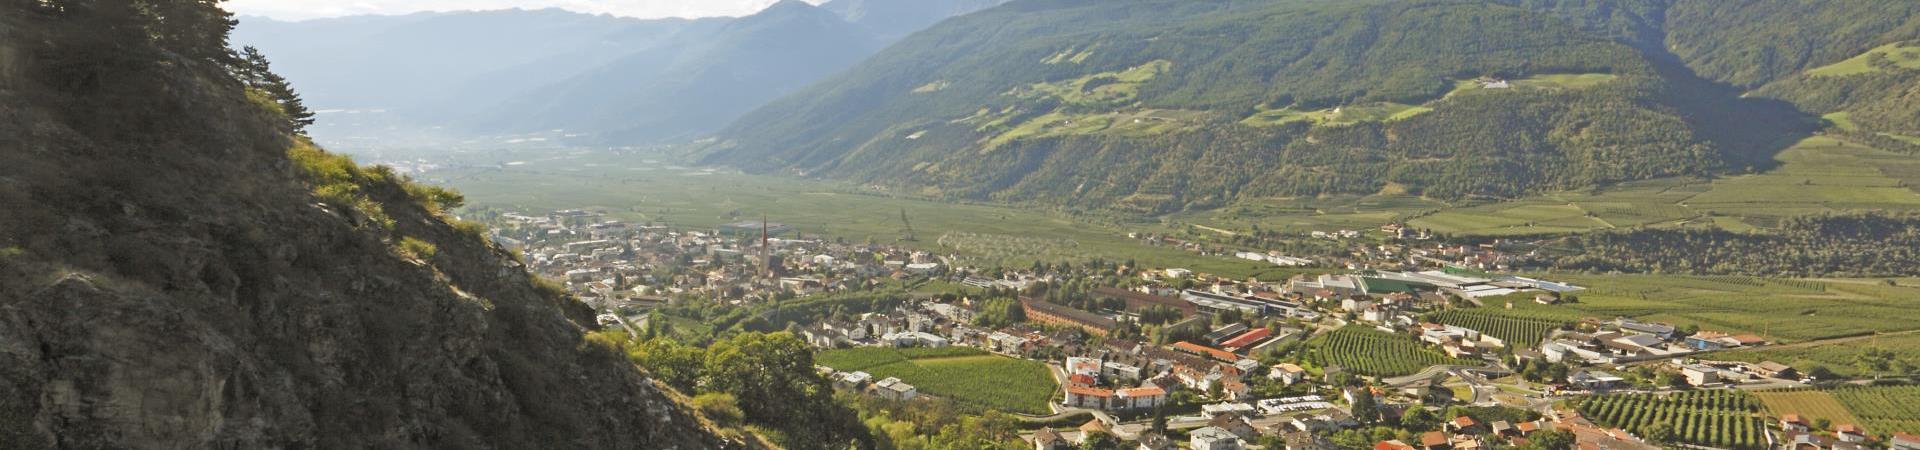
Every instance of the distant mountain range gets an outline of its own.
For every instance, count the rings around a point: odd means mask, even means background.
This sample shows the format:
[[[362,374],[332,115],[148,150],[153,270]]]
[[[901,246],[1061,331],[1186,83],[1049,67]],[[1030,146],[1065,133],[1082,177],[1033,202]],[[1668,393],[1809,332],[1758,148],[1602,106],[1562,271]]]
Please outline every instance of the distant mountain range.
[[[235,45],[256,45],[274,61],[275,69],[293,80],[313,107],[326,113],[313,133],[344,148],[405,142],[410,138],[454,139],[558,130],[586,142],[630,144],[683,140],[716,130],[743,113],[859,62],[898,38],[946,18],[996,4],[1003,0],[838,0],[819,6],[788,0],[746,18],[640,20],[546,9],[351,17],[295,22],[243,17],[232,38]]]
[[[918,194],[1164,213],[1263,198],[1404,192],[1442,199],[1501,198],[1667,176],[1715,174],[1767,166],[1777,151],[1826,125],[1818,115],[1849,111],[1872,120],[1847,125],[1882,132],[1920,130],[1911,102],[1920,58],[1897,44],[1920,38],[1920,3],[1872,1],[1557,0],[1325,1],[1295,0],[1023,0],[946,21],[908,37],[861,64],[745,116],[700,150],[703,162],[770,172],[850,179]],[[1829,69],[1814,69],[1858,58],[1858,69]],[[1847,86],[1844,93],[1821,91],[1818,86]]]

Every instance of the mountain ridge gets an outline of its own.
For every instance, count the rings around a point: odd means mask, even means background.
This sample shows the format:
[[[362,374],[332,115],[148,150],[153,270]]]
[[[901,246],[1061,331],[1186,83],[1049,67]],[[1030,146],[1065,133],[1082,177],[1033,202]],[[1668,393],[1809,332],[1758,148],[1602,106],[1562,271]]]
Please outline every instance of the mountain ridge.
[[[1715,86],[1747,75],[1722,69],[1744,61],[1739,49],[1772,47],[1732,35],[1697,32],[1714,24],[1716,7],[1777,21],[1806,11],[1763,3],[1728,6],[1707,2],[1652,0],[1587,1],[1531,0],[1444,1],[1090,2],[1054,0],[1020,2],[954,19],[902,41],[852,70],[750,113],[695,153],[700,162],[884,185],[916,195],[1021,201],[1071,207],[1160,213],[1212,207],[1254,198],[1374,193],[1397,189],[1438,199],[1501,198],[1667,176],[1724,173],[1766,166],[1773,153],[1817,128],[1817,119],[1777,100],[1747,99],[1742,90]],[[1871,8],[1870,1],[1805,6],[1827,18]],[[1692,51],[1667,41],[1736,42],[1734,50]],[[1126,78],[1156,59],[1166,68],[1140,80]],[[1863,33],[1855,41],[1884,40],[1886,34]]]
[[[162,40],[103,26],[93,17],[10,2],[0,11],[0,140],[8,143],[0,159],[0,263],[0,440],[8,448],[541,448],[739,448],[745,445],[720,438],[616,352],[582,339],[594,312],[529,275],[515,256],[444,213],[458,201],[380,168],[361,168],[297,138],[271,101],[246,92],[217,61],[219,36],[197,34],[206,40]],[[208,28],[135,16],[143,28],[204,31]]]

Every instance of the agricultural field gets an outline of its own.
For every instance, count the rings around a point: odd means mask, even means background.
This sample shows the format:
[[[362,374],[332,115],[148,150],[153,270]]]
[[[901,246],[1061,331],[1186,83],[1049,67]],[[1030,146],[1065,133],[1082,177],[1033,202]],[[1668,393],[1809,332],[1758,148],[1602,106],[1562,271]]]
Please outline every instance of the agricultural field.
[[[1803,141],[1775,156],[1781,165],[1763,173],[1712,180],[1680,178],[1632,182],[1595,190],[1554,193],[1513,201],[1448,209],[1410,221],[1411,226],[1452,234],[1493,235],[1517,235],[1578,232],[1635,227],[1685,227],[1714,226],[1740,232],[1770,227],[1783,217],[1834,211],[1863,209],[1920,210],[1920,158],[1888,152],[1817,135]]]
[[[1438,315],[1438,323],[1472,329],[1505,341],[1510,347],[1527,348],[1536,346],[1553,331],[1571,323],[1564,315],[1536,309],[1520,310],[1504,310],[1490,302],[1487,308],[1458,308],[1445,311]],[[1515,300],[1516,305],[1521,302],[1532,303],[1531,298]]]
[[[1920,368],[1920,333],[1904,333],[1892,335],[1864,337],[1848,341],[1843,345],[1792,346],[1723,352],[1712,355],[1712,359],[1754,362],[1775,361],[1798,368],[1825,367],[1837,374],[1851,378],[1896,377],[1912,375],[1915,368]]]
[[[1005,357],[966,347],[899,349],[874,347],[822,351],[815,360],[818,364],[844,371],[866,371],[877,379],[895,377],[914,386],[924,393],[954,400],[962,404],[997,410],[1033,414],[1044,414],[1049,411],[1047,404],[1057,390],[1057,385],[1044,363]]]
[[[1873,209],[1920,210],[1920,193],[1915,192],[1916,180],[1888,173],[1887,168],[1920,162],[1909,156],[1903,156],[1822,136],[1807,139],[1777,156],[1781,166],[1764,173],[1715,180],[1710,189],[1683,202],[1688,208],[1735,216],[1784,216],[1847,209]]]
[[[1899,67],[1908,68],[1920,68],[1920,46],[1913,43],[1893,43],[1874,48],[1854,57],[1832,64],[1808,70],[1807,74],[1818,77],[1827,76],[1842,76],[1875,72],[1883,70],[1869,63],[1877,55]]]
[[[1853,131],[1858,129],[1857,125],[1850,119],[1850,112],[1842,111],[1822,115],[1823,119],[1831,123],[1835,128],[1846,131]]]
[[[1760,449],[1766,446],[1766,425],[1758,413],[1762,402],[1743,392],[1717,390],[1713,391],[1691,391],[1674,394],[1623,394],[1594,396],[1581,401],[1579,408],[1583,415],[1604,426],[1618,427],[1641,436],[1655,424],[1667,424],[1673,432],[1673,440],[1682,443],[1739,449]]]
[[[1779,165],[1761,173],[1713,179],[1682,177],[1629,182],[1598,188],[1548,193],[1511,201],[1447,203],[1391,192],[1365,196],[1330,196],[1321,199],[1289,198],[1250,200],[1215,211],[1177,214],[1180,220],[1228,229],[1307,230],[1365,229],[1392,221],[1405,221],[1412,227],[1456,235],[1503,236],[1572,233],[1633,228],[1715,227],[1735,231],[1750,231],[1774,227],[1781,218],[1815,213],[1867,209],[1920,211],[1920,159],[1821,136],[1813,136],[1776,155]]]
[[[1014,96],[1029,98],[1050,96],[1070,104],[1086,105],[1095,104],[1118,104],[1131,102],[1137,97],[1140,86],[1172,68],[1172,63],[1165,60],[1157,60],[1121,71],[1099,73],[1057,82],[1036,84],[1010,92]]]
[[[1058,112],[1053,112],[1033,118],[1007,129],[989,140],[988,149],[1018,139],[1076,135],[1109,134],[1136,137],[1143,137],[1180,131],[1200,125],[1209,117],[1209,113],[1195,111],[1146,109],[1135,111],[1119,111],[1077,114]],[[1004,117],[983,118],[990,124],[1004,122]]]
[[[1861,425],[1873,434],[1890,434],[1896,431],[1910,433],[1920,433],[1920,386],[1885,386],[1883,387],[1851,387],[1836,389],[1829,392],[1854,415],[1862,419]]]
[[[1482,95],[1533,90],[1580,89],[1597,86],[1618,79],[1617,75],[1605,73],[1584,73],[1580,74],[1544,74],[1509,80],[1509,89],[1488,88],[1485,80],[1455,80],[1454,89],[1445,96],[1450,97],[1458,95]]]
[[[1760,400],[1769,416],[1776,418],[1789,414],[1797,414],[1810,421],[1825,420],[1833,424],[1860,424],[1862,421],[1827,391],[1811,389],[1765,391],[1752,393],[1756,398]]]
[[[1386,333],[1366,326],[1351,325],[1311,339],[1308,344],[1321,367],[1339,366],[1353,372],[1370,376],[1396,376],[1412,374],[1434,365],[1461,364],[1471,364],[1471,361],[1456,360],[1429,348],[1411,337]]]
[[[1382,122],[1400,120],[1431,111],[1430,107],[1388,102],[1378,102],[1315,110],[1297,110],[1290,107],[1286,108],[1262,110],[1242,120],[1242,124],[1253,126],[1270,126],[1303,121],[1318,125],[1348,125],[1363,122]]]
[[[965,204],[892,196],[848,184],[675,166],[662,161],[671,157],[654,152],[619,153],[576,149],[516,149],[424,154],[389,153],[363,158],[373,162],[429,160],[441,167],[413,176],[432,183],[454,187],[467,196],[469,207],[530,213],[569,209],[601,209],[615,219],[668,224],[695,229],[766,216],[769,220],[794,226],[807,236],[890,243],[901,237],[900,212],[906,211],[919,240],[898,244],[944,254],[957,251],[940,245],[940,236],[963,232],[978,240],[1036,238],[1071,246],[1072,254],[999,253],[992,256],[964,254],[1009,266],[1026,266],[1035,261],[1084,260],[1098,258],[1114,261],[1134,260],[1160,267],[1179,267],[1236,278],[1251,276],[1261,271],[1231,257],[1205,256],[1173,248],[1150,246],[1125,236],[1132,228],[1113,223],[1097,223],[1048,212],[1003,205]]]
[[[1696,277],[1653,275],[1608,275],[1545,274],[1541,276],[1590,288],[1577,293],[1578,303],[1548,306],[1516,301],[1516,310],[1548,309],[1604,319],[1624,316],[1734,334],[1752,333],[1783,343],[1868,334],[1920,330],[1920,288],[1910,284],[1886,285],[1883,280],[1823,279],[1819,280],[1746,277]]]

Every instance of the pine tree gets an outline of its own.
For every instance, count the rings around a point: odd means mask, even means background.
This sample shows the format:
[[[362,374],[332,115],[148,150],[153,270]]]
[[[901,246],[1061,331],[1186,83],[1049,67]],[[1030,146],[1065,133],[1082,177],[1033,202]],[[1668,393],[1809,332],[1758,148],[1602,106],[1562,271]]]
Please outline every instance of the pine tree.
[[[251,88],[258,89],[268,94],[280,107],[283,113],[287,117],[294,132],[304,134],[306,127],[315,123],[314,113],[308,109],[289,81],[271,70],[271,63],[256,47],[246,46],[241,51],[231,70],[235,77]]]

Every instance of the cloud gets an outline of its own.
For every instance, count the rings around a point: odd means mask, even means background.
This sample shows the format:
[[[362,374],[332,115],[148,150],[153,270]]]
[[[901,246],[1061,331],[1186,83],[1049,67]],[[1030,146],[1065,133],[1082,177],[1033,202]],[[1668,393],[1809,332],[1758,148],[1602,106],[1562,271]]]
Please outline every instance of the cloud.
[[[577,12],[641,18],[734,16],[753,14],[779,0],[229,0],[226,7],[237,14],[263,16],[281,20],[298,20],[355,15],[395,15],[426,11],[448,11],[559,8]],[[825,0],[806,0],[817,4]]]

